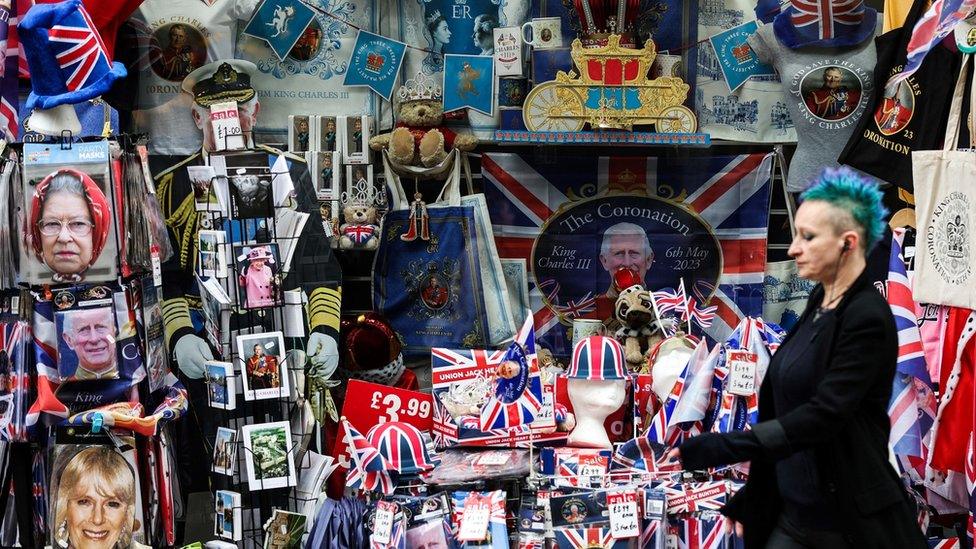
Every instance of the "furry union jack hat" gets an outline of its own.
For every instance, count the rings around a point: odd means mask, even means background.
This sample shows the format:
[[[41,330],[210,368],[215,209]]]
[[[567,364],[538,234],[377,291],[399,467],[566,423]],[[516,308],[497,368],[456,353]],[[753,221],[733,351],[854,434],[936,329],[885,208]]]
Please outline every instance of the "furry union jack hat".
[[[366,437],[371,445],[382,455],[393,470],[403,475],[414,475],[428,470],[434,467],[434,460],[430,454],[425,438],[417,428],[407,423],[401,422],[388,422],[372,427]]]
[[[803,47],[838,47],[853,46],[863,42],[875,34],[877,15],[876,10],[865,6],[863,0],[790,0],[790,6],[774,19],[774,32],[778,40],[784,45],[792,49]]]
[[[595,380],[621,380],[626,379],[626,375],[623,349],[615,339],[604,336],[589,336],[578,341],[574,347],[571,364],[566,373],[567,378]]]
[[[57,4],[39,4],[32,6],[18,26],[19,35],[30,70],[32,90],[25,105],[28,110],[39,109],[51,109],[60,105],[75,104],[96,98],[108,92],[116,80],[126,75],[126,68],[120,63],[114,63],[88,13],[84,10],[81,0],[68,0]]]

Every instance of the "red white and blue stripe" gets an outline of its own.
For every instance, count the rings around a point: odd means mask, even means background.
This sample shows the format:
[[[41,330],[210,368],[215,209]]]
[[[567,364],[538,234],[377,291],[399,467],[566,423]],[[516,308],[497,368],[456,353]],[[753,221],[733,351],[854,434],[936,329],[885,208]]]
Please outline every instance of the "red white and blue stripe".
[[[350,423],[343,418],[342,423],[346,433],[345,438],[352,465],[347,472],[346,487],[355,490],[378,491],[389,495],[396,488],[391,473],[392,468],[386,461],[377,449]]]
[[[87,85],[93,73],[100,75],[112,70],[109,61],[111,57],[86,10],[82,8],[78,10],[84,24],[68,24],[54,25],[50,28],[48,36],[58,64],[65,74],[65,86],[71,92]]]
[[[566,373],[567,378],[574,378],[592,380],[622,380],[626,378],[625,361],[622,347],[615,339],[604,336],[589,336],[577,342],[574,348],[570,366]]]
[[[840,33],[844,33],[846,28],[857,28],[861,23],[864,17],[864,9],[863,0],[791,0],[791,19],[796,30],[809,29],[810,34],[815,33],[819,40],[830,40],[834,38]]]
[[[430,456],[424,436],[416,427],[404,422],[386,422],[372,427],[367,433],[366,438],[371,446],[377,450],[384,460],[388,469],[392,469],[403,475],[414,475],[433,469],[434,463]]]

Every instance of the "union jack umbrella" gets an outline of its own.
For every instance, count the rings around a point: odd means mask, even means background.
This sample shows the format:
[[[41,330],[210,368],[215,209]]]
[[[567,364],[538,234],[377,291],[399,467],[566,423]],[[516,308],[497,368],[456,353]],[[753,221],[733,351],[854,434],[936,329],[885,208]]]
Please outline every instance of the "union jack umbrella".
[[[604,336],[589,336],[578,341],[574,348],[571,363],[566,373],[567,378],[594,380],[622,380],[626,378],[625,362],[621,345],[615,339]]]
[[[120,63],[114,63],[89,15],[83,6],[81,0],[69,0],[56,4],[37,4],[28,11],[19,25],[19,36],[30,71],[32,90],[25,105],[27,109],[50,109],[60,105],[80,103],[102,95],[109,91],[116,80],[126,75],[126,68]]]
[[[412,475],[424,472],[434,467],[434,463],[429,454],[425,439],[420,430],[409,424],[402,422],[386,422],[373,427],[368,431],[366,438],[370,444],[374,448],[381,454],[388,469],[392,469],[403,475]]]

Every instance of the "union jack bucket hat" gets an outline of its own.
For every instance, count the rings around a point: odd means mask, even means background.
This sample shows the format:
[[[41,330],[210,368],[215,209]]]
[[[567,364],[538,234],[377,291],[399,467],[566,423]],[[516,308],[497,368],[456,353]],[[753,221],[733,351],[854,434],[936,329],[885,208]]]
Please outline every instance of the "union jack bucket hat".
[[[125,77],[126,70],[123,64],[112,61],[104,43],[89,15],[82,6],[81,0],[69,0],[56,4],[37,4],[31,7],[18,26],[19,35],[30,71],[32,90],[25,105],[28,111],[35,109],[51,109],[62,105],[79,103],[96,98],[108,92],[116,80]]]
[[[874,35],[876,30],[877,12],[872,8],[865,6],[863,0],[790,0],[790,6],[778,15],[774,21],[774,32],[778,40],[784,45],[792,49],[803,47],[840,47],[857,45]]]
[[[581,339],[574,347],[571,363],[566,373],[566,377],[577,379],[600,380],[622,380],[627,378],[623,350],[620,344],[613,338],[595,335]]]
[[[369,442],[386,460],[391,467],[402,475],[409,475],[418,474],[434,467],[434,461],[430,454],[424,437],[420,430],[406,422],[387,422],[373,427],[368,431],[366,437]]]

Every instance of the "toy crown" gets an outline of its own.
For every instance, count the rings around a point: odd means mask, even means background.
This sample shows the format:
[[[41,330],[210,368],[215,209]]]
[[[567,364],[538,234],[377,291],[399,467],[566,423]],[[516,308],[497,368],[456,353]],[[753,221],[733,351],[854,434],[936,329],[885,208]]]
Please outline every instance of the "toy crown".
[[[397,94],[400,101],[435,100],[442,100],[442,89],[431,77],[420,72],[416,77],[407,80],[398,90]]]
[[[356,180],[354,177],[348,184],[348,190],[341,195],[341,200],[344,206],[367,207],[380,205],[385,201],[385,197],[378,193],[376,188],[365,178]]]

